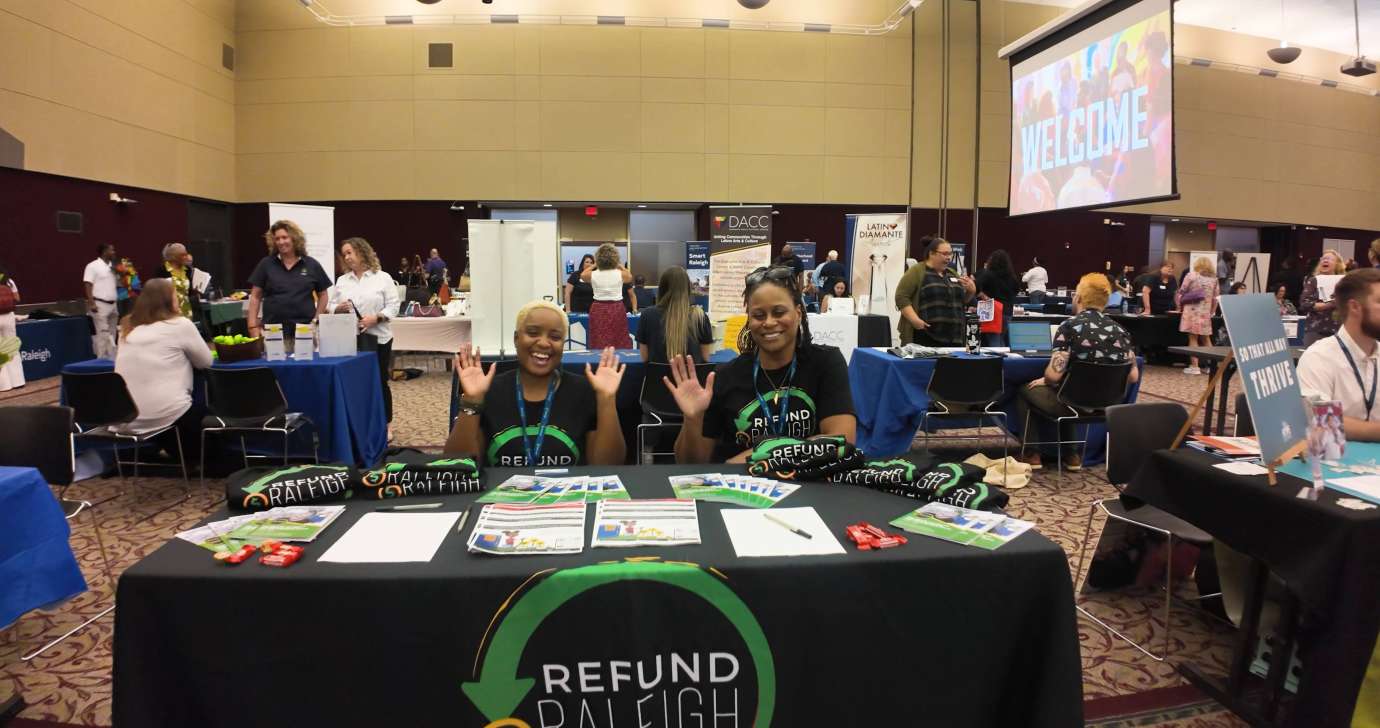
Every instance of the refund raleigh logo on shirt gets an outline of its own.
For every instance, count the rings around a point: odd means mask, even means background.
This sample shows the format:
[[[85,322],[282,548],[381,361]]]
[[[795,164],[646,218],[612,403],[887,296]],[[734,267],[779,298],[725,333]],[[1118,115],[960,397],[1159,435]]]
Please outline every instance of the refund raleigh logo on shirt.
[[[815,432],[816,406],[813,398],[800,388],[791,387],[789,408],[786,417],[785,432],[773,433],[770,427],[770,417],[779,417],[780,400],[786,390],[778,389],[763,396],[771,411],[770,415],[762,411],[759,400],[755,397],[742,408],[734,420],[736,442],[743,447],[754,446],[770,436],[776,435],[800,439],[808,437]]]

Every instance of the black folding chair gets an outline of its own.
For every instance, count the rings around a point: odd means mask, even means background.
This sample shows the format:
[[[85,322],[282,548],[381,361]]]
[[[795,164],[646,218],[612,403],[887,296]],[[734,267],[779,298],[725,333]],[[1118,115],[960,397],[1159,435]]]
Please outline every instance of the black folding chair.
[[[636,428],[637,451],[640,462],[649,454],[654,461],[657,455],[674,454],[654,451],[649,453],[646,448],[646,432],[666,430],[678,431],[683,422],[683,416],[671,393],[661,379],[671,377],[671,366],[667,363],[648,362],[646,366],[639,399],[643,414],[642,422]],[[703,384],[715,367],[711,362],[695,365],[695,377]]]
[[[1060,383],[1056,399],[1065,410],[1054,418],[1028,405],[1024,423],[1021,456],[1027,445],[1055,444],[1057,449],[1058,479],[1062,480],[1063,444],[1081,444],[1086,455],[1087,426],[1106,421],[1105,408],[1123,402],[1133,362],[1118,364],[1103,364],[1071,359],[1067,370]],[[1056,441],[1029,441],[1031,413],[1055,422]],[[1064,441],[1061,433],[1063,424],[1085,425],[1083,438]]]
[[[75,519],[83,510],[88,511],[97,542],[107,581],[113,593],[115,582],[94,506],[88,501],[71,501],[63,497],[74,480],[75,461],[73,408],[64,406],[0,407],[0,432],[7,433],[0,441],[0,466],[36,467],[47,483],[61,487],[59,500],[67,520]],[[114,610],[113,604],[108,608],[40,648],[21,657],[21,661],[28,662]]]
[[[999,357],[968,357],[946,356],[935,359],[935,367],[927,389],[931,401],[930,406],[922,417],[921,430],[924,434],[925,450],[929,451],[928,419],[933,418],[944,419],[977,418],[979,427],[989,417],[994,423],[1000,418],[999,426],[1003,431],[1003,463],[1009,451],[1006,413],[996,407],[1004,392],[1003,359]],[[984,439],[982,434],[965,436],[945,435],[945,439],[961,440],[972,439]]]
[[[222,433],[239,434],[243,463],[248,468],[250,459],[277,459],[266,455],[249,455],[245,439],[246,435],[268,433],[280,434],[283,442],[282,462],[285,466],[290,460],[290,436],[304,426],[312,426],[313,462],[319,462],[319,435],[313,422],[302,413],[289,412],[287,400],[273,370],[267,367],[237,368],[214,367],[206,370],[207,402],[208,415],[202,420],[201,446],[201,476],[204,484],[206,437],[208,433]]]
[[[1188,417],[1187,411],[1177,403],[1114,404],[1106,409],[1107,437],[1107,480],[1120,491],[1140,471],[1152,452],[1170,447]],[[1176,538],[1207,549],[1214,541],[1209,534],[1181,519],[1150,505],[1133,502],[1129,505],[1118,497],[1096,501],[1090,509],[1075,579],[1082,570],[1089,544],[1093,517],[1099,510],[1108,518],[1158,533],[1166,539],[1166,563],[1165,600],[1163,609],[1164,635],[1161,654],[1155,654],[1076,603],[1077,611],[1157,662],[1168,658],[1171,641],[1172,625],[1171,619],[1174,542]],[[1198,596],[1199,600],[1217,596],[1210,594]]]
[[[137,420],[139,411],[122,376],[113,371],[92,373],[62,373],[62,385],[67,402],[75,411],[75,438],[111,442],[118,476],[124,481],[124,465],[133,466],[132,477],[137,482],[139,475],[139,466],[168,467],[167,463],[140,461],[140,453],[144,445],[167,432],[172,431],[176,439],[178,463],[181,467],[184,497],[149,516],[156,515],[189,499],[191,495],[187,465],[180,430],[173,424],[147,433],[133,434],[123,431],[119,426]],[[132,461],[121,460],[121,444],[135,445],[135,455]]]

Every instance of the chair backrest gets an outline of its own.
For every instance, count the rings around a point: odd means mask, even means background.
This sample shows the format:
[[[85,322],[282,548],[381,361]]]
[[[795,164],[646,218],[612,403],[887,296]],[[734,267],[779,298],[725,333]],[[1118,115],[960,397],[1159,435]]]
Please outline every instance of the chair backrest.
[[[1114,485],[1128,484],[1153,451],[1170,447],[1189,415],[1181,404],[1170,402],[1154,402],[1150,403],[1118,404],[1106,408],[1106,423],[1108,444],[1106,464],[1108,481]]]
[[[495,376],[502,374],[515,369],[518,367],[518,360],[514,358],[515,359],[503,359],[494,363],[495,369]]]
[[[964,405],[984,405],[1000,399],[1004,389],[1003,362],[1002,357],[969,357],[945,356],[935,359],[935,367],[927,389],[932,400]]]
[[[253,418],[266,418],[284,414],[288,408],[287,401],[273,369],[266,367],[232,368],[214,367],[206,370],[207,397],[206,404],[209,414],[226,419]]]
[[[669,363],[649,362],[645,365],[645,373],[639,398],[642,409],[680,417],[680,410],[673,396],[662,381],[663,377],[671,379],[671,367]],[[711,363],[696,364],[695,371],[696,377],[702,385],[717,366]]]
[[[1102,410],[1124,401],[1132,363],[1112,364],[1103,364],[1071,359],[1058,392],[1058,401],[1082,410]]]
[[[123,377],[114,371],[87,373],[62,373],[63,394],[67,405],[73,409],[75,422],[91,427],[129,422],[138,417],[138,409],[130,394]]]
[[[72,482],[75,470],[73,436],[74,417],[73,408],[62,406],[16,406],[0,408],[0,432],[6,433],[0,439],[0,466],[35,467],[50,485],[68,485]]]
[[[1239,437],[1255,436],[1255,431],[1245,393],[1238,393],[1234,401],[1235,423],[1233,435]]]

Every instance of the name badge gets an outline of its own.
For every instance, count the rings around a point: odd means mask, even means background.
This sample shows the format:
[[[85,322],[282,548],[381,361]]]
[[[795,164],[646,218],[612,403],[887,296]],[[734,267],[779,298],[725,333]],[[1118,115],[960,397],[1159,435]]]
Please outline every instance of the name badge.
[[[1166,285],[1164,284],[1160,284],[1159,286],[1160,290],[1164,290],[1166,289]]]

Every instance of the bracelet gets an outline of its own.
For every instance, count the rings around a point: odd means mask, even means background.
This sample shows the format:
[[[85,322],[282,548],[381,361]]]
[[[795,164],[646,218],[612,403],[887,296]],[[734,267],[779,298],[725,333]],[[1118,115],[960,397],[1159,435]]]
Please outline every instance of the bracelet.
[[[460,406],[460,411],[462,415],[477,416],[482,412],[484,405],[483,401],[475,402],[467,400],[462,397],[459,402]]]

